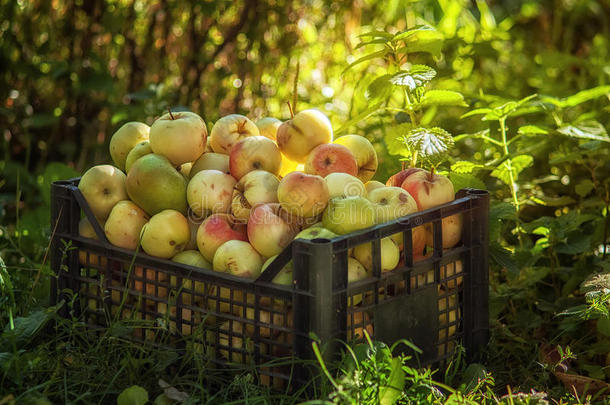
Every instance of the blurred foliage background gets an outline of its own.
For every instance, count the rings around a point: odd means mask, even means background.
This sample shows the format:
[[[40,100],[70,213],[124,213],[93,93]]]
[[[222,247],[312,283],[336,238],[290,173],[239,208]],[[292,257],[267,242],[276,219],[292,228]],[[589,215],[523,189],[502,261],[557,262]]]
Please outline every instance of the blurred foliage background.
[[[329,115],[337,134],[358,133],[375,143],[381,162],[376,178],[382,181],[401,168],[400,156],[388,153],[388,128],[405,121],[399,114],[370,112],[369,84],[387,69],[388,60],[372,59],[345,72],[346,66],[371,51],[358,47],[360,33],[375,30],[396,33],[423,23],[435,27],[442,37],[442,53],[409,55],[409,63],[430,64],[438,73],[433,88],[462,92],[469,107],[436,106],[425,111],[422,123],[442,127],[455,136],[456,146],[442,168],[454,168],[457,161],[469,161],[466,183],[489,189],[496,202],[492,211],[492,315],[496,348],[505,348],[513,360],[495,358],[502,381],[524,380],[524,388],[547,382],[549,374],[537,374],[538,349],[530,341],[538,339],[558,344],[571,344],[569,333],[581,327],[584,318],[548,331],[560,312],[585,301],[578,286],[595,271],[610,270],[607,257],[610,155],[607,131],[610,72],[610,3],[606,0],[527,0],[503,1],[427,0],[357,0],[340,2],[324,0],[173,1],[114,0],[0,0],[0,90],[1,169],[0,190],[1,254],[12,275],[16,301],[23,313],[47,300],[49,270],[45,264],[49,233],[49,185],[54,180],[75,176],[96,163],[109,162],[108,145],[112,133],[128,120],[150,123],[168,107],[196,111],[211,125],[221,116],[237,112],[254,119],[269,116],[288,119],[287,100],[298,99],[296,110],[317,107]],[[538,95],[507,115],[507,137],[515,140],[506,151],[481,135],[498,138],[498,121],[484,115],[461,116],[474,108],[499,107],[533,94]],[[506,156],[529,155],[511,185],[490,173]],[[601,379],[608,371],[601,346],[586,355],[581,371]],[[600,334],[593,329],[581,342],[598,342]],[[0,304],[7,305],[7,294],[0,297]]]

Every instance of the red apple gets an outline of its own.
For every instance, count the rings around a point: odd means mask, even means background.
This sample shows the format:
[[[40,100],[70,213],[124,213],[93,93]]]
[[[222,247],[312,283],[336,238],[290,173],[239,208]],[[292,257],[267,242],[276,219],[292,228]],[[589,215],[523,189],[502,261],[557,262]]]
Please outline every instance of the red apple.
[[[323,212],[328,203],[329,197],[329,190],[324,178],[316,175],[311,175],[300,172],[291,172],[282,179],[278,188],[278,199],[283,209],[289,214],[307,218],[315,216]]]
[[[247,227],[248,237],[251,244],[263,257],[270,257],[279,254],[293,239],[299,230],[298,227],[285,221],[279,214],[280,208],[280,204],[260,204],[252,208],[250,214]]]
[[[417,172],[420,171],[425,171],[424,169],[418,168],[410,168],[408,169],[402,170],[389,178],[386,183],[386,186],[401,187],[405,179],[412,174]]]
[[[216,251],[218,247],[227,241],[232,240],[247,241],[246,229],[245,225],[235,223],[229,214],[213,214],[202,222],[197,232],[197,246],[203,257],[210,262],[212,262]]]
[[[331,173],[341,172],[356,176],[358,173],[358,164],[352,152],[345,146],[338,144],[322,144],[315,147],[309,154],[304,168],[306,173],[318,175],[324,177]]]
[[[455,194],[453,185],[449,179],[445,176],[436,174],[432,171],[417,170],[408,174],[400,186],[410,193],[416,202],[419,210],[425,210],[454,200]]]

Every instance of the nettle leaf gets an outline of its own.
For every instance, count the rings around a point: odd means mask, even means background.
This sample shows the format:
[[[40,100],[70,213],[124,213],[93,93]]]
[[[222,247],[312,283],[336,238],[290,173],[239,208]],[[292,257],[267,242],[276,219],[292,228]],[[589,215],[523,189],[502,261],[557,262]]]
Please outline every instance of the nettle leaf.
[[[385,98],[391,94],[392,86],[391,80],[392,76],[391,74],[386,74],[378,77],[369,84],[365,93],[365,97],[370,100],[376,99]]]
[[[407,53],[424,52],[428,53],[436,57],[441,57],[441,51],[444,39],[443,35],[439,32],[431,28],[427,29],[419,29],[403,40],[406,46],[399,49],[399,52]]]
[[[593,120],[585,121],[575,124],[563,126],[556,130],[566,136],[584,139],[589,139],[607,142],[610,142],[610,139],[604,126],[597,121]]]
[[[527,125],[519,127],[518,132],[520,134],[528,135],[529,134],[547,134],[550,132],[546,129],[535,125]]]
[[[420,100],[420,105],[425,107],[434,105],[453,106],[458,106],[467,107],[468,105],[464,100],[464,98],[462,94],[458,92],[447,90],[428,90],[424,95],[421,101]]]
[[[471,173],[476,169],[484,167],[484,165],[478,164],[468,161],[458,161],[451,165],[451,171],[457,173]]]
[[[412,127],[410,123],[404,123],[392,127],[388,129],[384,138],[388,151],[392,155],[410,156],[410,151],[408,147],[404,141],[405,135],[409,132]]]
[[[449,178],[453,185],[455,190],[460,190],[466,188],[470,188],[486,190],[486,186],[480,179],[473,175],[468,173],[461,173],[453,172],[449,174]]]
[[[454,143],[452,135],[443,129],[438,127],[434,127],[432,128],[417,128],[410,131],[406,136],[404,140],[405,144],[412,150],[416,150],[421,157],[428,157],[446,152]]]
[[[605,86],[600,86],[585,90],[579,92],[573,95],[566,98],[560,99],[553,97],[548,96],[543,98],[543,101],[550,103],[560,108],[573,107],[593,99],[603,96],[610,96],[610,85]]]
[[[518,175],[526,168],[532,165],[533,161],[533,157],[529,155],[519,155],[513,158],[505,160],[502,164],[493,170],[491,174],[492,176],[497,178],[507,185],[510,185],[510,173],[512,172],[513,179],[515,182],[518,178]]]
[[[372,59],[384,57],[388,51],[388,50],[389,49],[386,48],[379,50],[361,57],[349,65],[343,70],[342,74],[359,64]]]
[[[437,73],[433,68],[425,65],[413,65],[408,71],[401,71],[393,75],[390,80],[391,83],[398,86],[403,86],[408,88],[412,91],[416,88],[421,86],[433,79]]]

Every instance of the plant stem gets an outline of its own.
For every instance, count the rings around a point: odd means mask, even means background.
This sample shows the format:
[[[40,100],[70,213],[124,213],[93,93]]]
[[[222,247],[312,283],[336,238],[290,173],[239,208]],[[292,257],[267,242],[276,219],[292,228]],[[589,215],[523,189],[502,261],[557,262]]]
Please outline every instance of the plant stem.
[[[516,212],[518,237],[521,248],[523,244],[521,234],[521,228],[519,218],[520,205],[517,193],[517,186],[512,169],[512,161],[509,156],[509,152],[507,139],[506,128],[506,117],[501,117],[499,121],[502,139],[502,144],[504,155],[507,159],[506,160],[506,166],[508,170],[510,187],[511,194],[513,202]]]

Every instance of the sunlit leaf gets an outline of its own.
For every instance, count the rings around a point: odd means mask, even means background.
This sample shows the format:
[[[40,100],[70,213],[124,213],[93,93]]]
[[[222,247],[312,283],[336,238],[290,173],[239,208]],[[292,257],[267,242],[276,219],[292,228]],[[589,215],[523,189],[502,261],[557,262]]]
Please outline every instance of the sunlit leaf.
[[[589,139],[610,142],[610,139],[604,126],[597,121],[592,120],[590,121],[586,121],[571,125],[567,125],[559,128],[557,131],[562,134],[567,136],[584,139]]]
[[[404,140],[411,150],[417,151],[421,157],[428,157],[444,153],[455,143],[450,133],[439,127],[434,127],[432,128],[417,128],[410,131],[406,136]]]
[[[375,59],[376,58],[385,56],[388,51],[387,49],[382,49],[366,55],[360,58],[353,62],[349,65],[343,70],[342,74],[359,64],[369,60]]]
[[[392,41],[399,41],[409,37],[415,34],[416,32],[424,30],[434,30],[434,28],[427,26],[420,25],[405,31],[398,33],[393,36]]]
[[[410,156],[410,152],[409,147],[404,143],[404,138],[408,133],[411,130],[412,126],[410,123],[404,123],[392,127],[388,129],[384,137],[384,141],[388,150],[391,155]]]
[[[358,35],[358,37],[368,37],[379,38],[390,39],[394,37],[394,35],[388,32],[379,30],[372,30],[374,31],[369,31]]]
[[[507,185],[511,185],[511,181],[510,176],[512,172],[513,180],[514,181],[518,180],[518,175],[526,168],[532,165],[533,161],[533,157],[529,155],[519,155],[513,158],[505,160],[502,164],[493,170],[491,174],[492,176],[497,178]]]
[[[548,134],[548,130],[538,126],[534,125],[527,125],[519,127],[518,132],[520,134]]]
[[[566,98],[560,99],[554,97],[546,96],[542,97],[542,101],[550,103],[560,108],[573,107],[583,103],[597,98],[603,96],[610,96],[610,84],[605,86],[600,86],[585,90],[579,92],[573,95]]]
[[[461,190],[459,189],[470,188],[486,190],[486,186],[480,179],[473,175],[468,173],[459,173],[453,172],[449,174],[449,178],[453,185],[455,190]]]
[[[389,74],[378,77],[369,84],[365,93],[365,97],[370,100],[382,98],[383,99],[390,95],[392,88],[392,84],[390,80],[393,76]]]
[[[391,83],[398,86],[403,86],[413,90],[431,80],[436,76],[436,71],[430,67],[423,65],[414,65],[408,70],[399,72],[393,75],[390,80]]]
[[[484,165],[478,164],[468,161],[459,161],[454,163],[451,167],[451,171],[457,173],[472,173],[474,169],[484,167]]]
[[[443,105],[444,106],[460,106],[465,107],[469,106],[465,102],[462,94],[458,92],[447,90],[428,90],[424,95],[420,103],[421,106]]]
[[[399,52],[404,53],[426,52],[436,57],[440,57],[444,38],[441,33],[433,29],[421,29],[408,36],[404,39],[405,47],[399,48]]]
[[[117,399],[117,405],[143,405],[147,403],[149,398],[148,393],[142,386],[134,385],[122,391],[119,395]]]

